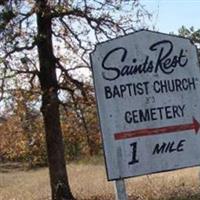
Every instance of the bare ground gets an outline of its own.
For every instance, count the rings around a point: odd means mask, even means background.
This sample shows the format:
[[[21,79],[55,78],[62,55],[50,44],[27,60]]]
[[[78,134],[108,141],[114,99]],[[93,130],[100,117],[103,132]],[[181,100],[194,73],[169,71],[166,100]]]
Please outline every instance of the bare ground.
[[[200,200],[200,180],[199,176],[200,168],[198,167],[176,171],[132,178],[126,180],[127,192],[130,200]],[[35,170],[26,170],[17,164],[13,165],[4,165],[0,164],[0,200],[46,200],[50,199],[50,191],[48,173],[48,169],[44,168]],[[104,166],[100,164],[96,165],[90,164],[70,164],[68,167],[68,173],[70,180],[72,191],[76,198],[80,200],[109,200],[114,199],[114,186],[113,182],[108,182],[106,179],[105,170]]]

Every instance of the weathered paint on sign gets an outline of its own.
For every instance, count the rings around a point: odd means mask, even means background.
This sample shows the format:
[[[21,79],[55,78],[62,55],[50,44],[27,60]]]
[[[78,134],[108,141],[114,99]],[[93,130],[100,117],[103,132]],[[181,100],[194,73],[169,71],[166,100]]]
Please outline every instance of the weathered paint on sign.
[[[97,100],[106,160],[108,179],[111,180],[169,170],[198,165],[200,164],[200,133],[199,129],[200,113],[200,72],[197,55],[196,48],[188,39],[149,31],[140,31],[132,34],[103,43],[97,45],[95,50],[91,55],[92,66]]]

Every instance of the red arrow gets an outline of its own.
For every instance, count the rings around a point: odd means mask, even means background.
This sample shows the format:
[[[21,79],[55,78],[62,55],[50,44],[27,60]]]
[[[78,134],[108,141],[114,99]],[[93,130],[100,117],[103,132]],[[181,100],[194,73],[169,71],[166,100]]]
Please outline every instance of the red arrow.
[[[131,138],[138,137],[148,136],[152,135],[165,134],[175,132],[177,132],[189,130],[194,130],[196,134],[197,134],[200,127],[200,123],[194,118],[193,117],[193,122],[190,124],[183,124],[171,126],[156,128],[151,128],[136,130],[132,131],[124,132],[115,133],[114,136],[115,140],[119,140]]]

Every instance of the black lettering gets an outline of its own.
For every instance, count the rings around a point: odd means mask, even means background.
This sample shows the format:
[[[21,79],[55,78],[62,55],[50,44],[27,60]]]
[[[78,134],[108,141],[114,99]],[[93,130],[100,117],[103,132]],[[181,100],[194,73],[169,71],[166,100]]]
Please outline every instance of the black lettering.
[[[144,85],[141,83],[137,83],[136,88],[137,88],[137,92],[139,95],[143,95],[144,94],[144,90],[142,86]]]
[[[120,88],[121,97],[124,97],[124,93],[126,90],[126,85],[121,85],[119,86]]]
[[[157,108],[159,112],[159,117],[162,121],[163,117],[163,114],[162,113],[163,107],[159,107]]]
[[[196,86],[194,77],[193,76],[192,80],[188,78],[188,82],[190,90],[193,90],[191,89],[196,90]]]
[[[130,75],[131,75],[130,70],[130,66],[126,65],[122,68],[121,72],[121,76]]]
[[[168,153],[179,152],[184,151],[184,143],[187,141],[184,139],[177,142],[173,141],[171,141],[166,143],[166,142],[161,143],[163,144],[156,144],[153,150],[153,151],[152,155],[159,154]]]
[[[128,123],[136,123],[153,121],[157,120],[172,119],[181,118],[185,116],[185,104],[181,105],[176,105],[161,107],[156,107],[148,109],[141,109],[129,111],[126,111],[124,115],[125,117],[125,121]],[[151,99],[154,104],[155,100],[154,97],[147,97],[146,102],[146,104],[151,103]]]
[[[173,116],[174,118],[178,117],[182,117],[181,116],[179,112],[179,110],[177,106],[173,106],[172,108],[173,112]]]
[[[160,50],[158,58],[156,64],[155,71],[157,74],[159,67],[163,73],[167,74],[171,74],[174,70],[174,68],[171,68],[171,71],[169,66],[168,68],[168,66],[170,62],[169,58],[168,57],[171,53],[173,49],[173,45],[171,41],[167,40],[164,40],[160,41],[154,44],[150,47],[150,50],[155,51],[160,47],[161,47]],[[166,48],[169,50],[166,51]],[[165,49],[164,46],[165,44],[165,48],[166,47]],[[166,46],[168,46],[168,48],[167,48]]]
[[[172,111],[170,106],[167,106],[165,107],[166,119],[170,119],[173,118],[172,113]]]
[[[120,94],[119,90],[118,89],[117,85],[114,85],[113,90],[113,97],[114,99],[117,95],[117,97],[121,97]]]
[[[137,113],[138,111],[137,110],[133,110],[132,112],[133,122],[135,123],[139,123],[138,118],[137,120],[138,116]]]
[[[126,84],[126,85],[128,89],[129,96],[132,96],[131,87],[132,84],[130,83],[128,84]]]
[[[169,150],[169,153],[171,153],[177,150],[175,146],[174,147],[175,142],[173,141],[172,143],[168,143],[170,144],[169,148],[168,152]]]
[[[153,88],[156,93],[160,93],[161,91],[159,85],[159,81],[155,81],[153,84]]]
[[[150,121],[150,114],[148,109],[143,110],[145,111],[139,110],[139,116],[140,122],[143,122]]]
[[[157,120],[158,118],[156,116],[157,112],[156,114],[156,108],[151,108],[153,109],[150,109],[151,116],[151,120]]]
[[[105,86],[104,88],[105,94],[106,99],[108,99],[112,98],[112,94],[111,89],[109,86]]]
[[[163,141],[162,145],[158,144],[156,144],[154,150],[153,151],[153,155],[156,154],[158,154],[163,153],[166,147],[166,143],[164,142]]]
[[[178,62],[181,67],[184,67],[188,62],[188,57],[187,59],[186,55],[183,54],[184,50],[182,48],[181,50],[178,58]]]
[[[185,105],[179,106],[181,105],[178,105],[179,109],[181,112],[181,117],[184,117],[184,111]]]
[[[132,160],[127,164],[132,165],[137,163],[140,161],[136,158],[137,156],[137,142],[133,142],[135,143],[131,143],[130,145],[132,148]]]
[[[177,92],[182,91],[182,86],[181,88],[182,84],[181,80],[177,79],[175,79],[176,90]]]
[[[190,90],[194,90],[196,89],[196,85],[195,78],[193,77],[191,78],[176,79],[168,80],[162,80],[158,81],[158,80],[153,82],[153,89],[155,93],[160,93],[177,92],[182,92]]]
[[[171,80],[173,81],[167,80],[167,84],[168,88],[167,91],[172,92],[173,92],[177,89],[175,89],[175,84],[173,80]]]
[[[182,67],[186,66],[188,59],[184,53],[183,49],[180,50],[178,54],[173,55],[173,52],[174,48],[173,43],[169,40],[162,40],[153,44],[149,47],[149,51],[156,52],[157,58],[158,59],[155,59],[151,60],[149,55],[146,55],[142,62],[138,62],[142,59],[132,58],[132,63],[127,63],[131,55],[128,55],[128,51],[126,48],[122,47],[118,47],[111,50],[106,54],[102,61],[102,66],[103,70],[102,75],[105,80],[112,81],[117,79],[121,76],[132,76],[138,74],[154,73],[158,73],[160,71],[167,75],[172,73],[175,69],[177,66]],[[119,60],[118,64],[113,65],[112,62],[114,58],[116,63],[117,59],[119,59]]]
[[[125,111],[125,117],[124,117],[126,122],[129,123],[133,122],[132,121],[132,117],[130,116],[132,116],[131,112],[127,111],[126,113]]]
[[[148,86],[149,82],[143,82],[144,86],[145,94],[148,95],[149,94],[148,90]]]
[[[165,149],[165,153],[167,153],[169,151],[171,144],[171,142],[170,142],[168,143],[167,144],[167,145]]]
[[[189,86],[188,81],[188,79],[182,79],[182,86],[183,90],[188,90]]]
[[[186,142],[186,140],[185,139],[181,140],[178,144],[177,149],[178,152],[184,151],[183,146],[184,146],[184,142]]]
[[[108,52],[104,58],[102,62],[102,68],[107,71],[108,71],[112,72],[108,74],[112,75],[110,76],[104,72],[103,71],[102,75],[105,80],[107,80],[111,81],[117,79],[120,75],[120,69],[117,67],[107,67],[106,65],[106,61],[110,59],[109,58],[112,54],[117,52],[118,51],[122,52],[121,61],[121,62],[125,62],[124,61],[127,55],[127,51],[126,49],[122,47],[117,47],[119,48],[116,48]]]

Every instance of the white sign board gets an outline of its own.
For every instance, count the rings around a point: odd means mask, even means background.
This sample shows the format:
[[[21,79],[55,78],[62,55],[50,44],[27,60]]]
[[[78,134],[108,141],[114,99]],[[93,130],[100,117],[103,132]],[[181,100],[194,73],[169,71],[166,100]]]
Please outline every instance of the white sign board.
[[[170,35],[147,31],[140,31],[132,34],[103,43],[98,44],[95,50],[91,55],[91,59],[97,100],[105,154],[108,179],[112,180],[163,171],[198,165],[200,164],[200,135],[199,131],[200,111],[200,71],[195,46],[187,39]]]

